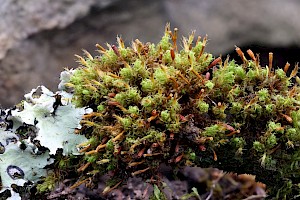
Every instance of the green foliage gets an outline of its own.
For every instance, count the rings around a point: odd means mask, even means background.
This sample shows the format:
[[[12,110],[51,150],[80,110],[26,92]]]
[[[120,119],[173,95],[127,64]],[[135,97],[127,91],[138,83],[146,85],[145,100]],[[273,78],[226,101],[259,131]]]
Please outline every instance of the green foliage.
[[[58,178],[54,172],[52,172],[48,174],[47,177],[45,177],[42,183],[37,185],[37,191],[38,193],[42,193],[52,191],[54,190],[58,180]]]
[[[199,109],[200,113],[207,113],[209,108],[209,104],[205,102],[202,100],[198,100],[197,106]]]
[[[212,55],[204,51],[207,39],[194,41],[194,32],[187,38],[183,37],[182,50],[178,49],[176,29],[173,33],[167,24],[164,36],[158,44],[145,43],[135,40],[130,48],[125,46],[122,40],[118,37],[118,46],[99,47],[101,55],[97,57],[78,58],[82,66],[76,70],[67,85],[74,90],[73,102],[80,107],[91,107],[96,114],[85,117],[81,133],[87,137],[98,138],[94,144],[85,143],[83,151],[87,159],[82,159],[80,164],[89,168],[81,168],[82,177],[92,178],[95,173],[103,174],[114,169],[113,179],[120,180],[120,176],[124,181],[131,175],[145,178],[156,177],[158,164],[165,163],[175,168],[186,165],[209,167],[216,167],[229,171],[254,174],[270,187],[270,195],[276,196],[278,185],[283,180],[299,179],[300,175],[292,167],[298,162],[295,158],[300,147],[300,115],[299,80],[296,67],[289,76],[286,73],[288,69],[273,69],[269,66],[261,67],[256,56],[247,51],[252,60],[247,59],[239,48],[235,49],[242,59],[243,65],[227,58],[223,63],[220,58],[214,59]],[[277,197],[291,197],[294,191],[281,188],[282,193]],[[156,199],[160,195],[157,189],[154,195]],[[291,181],[293,187],[299,183]],[[271,181],[269,174],[274,174]]]
[[[265,151],[265,147],[264,144],[263,144],[258,141],[254,141],[253,144],[253,149],[257,151],[258,152],[264,152]]]
[[[193,197],[195,197],[197,199],[201,200],[201,198],[198,192],[197,188],[193,187],[192,190],[192,192],[188,194],[184,195],[179,199],[183,200],[187,200]]]
[[[161,192],[161,191],[156,184],[153,186],[154,192],[153,190],[153,194],[150,198],[150,200],[167,200],[167,199],[163,192]]]

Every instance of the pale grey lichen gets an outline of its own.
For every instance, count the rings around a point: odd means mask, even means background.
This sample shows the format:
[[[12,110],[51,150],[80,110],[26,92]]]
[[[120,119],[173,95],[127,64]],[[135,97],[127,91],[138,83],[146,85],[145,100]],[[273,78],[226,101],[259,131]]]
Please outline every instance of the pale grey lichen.
[[[21,197],[11,188],[12,184],[22,186],[26,183],[36,184],[41,177],[46,176],[47,172],[46,166],[54,162],[50,155],[55,155],[58,149],[62,149],[63,155],[75,155],[80,154],[76,146],[88,140],[84,136],[75,134],[74,131],[77,128],[81,128],[80,122],[83,115],[91,112],[91,109],[81,108],[76,108],[71,102],[72,94],[65,91],[60,91],[55,94],[42,85],[31,91],[30,93],[26,94],[22,109],[10,109],[5,111],[1,110],[0,145],[0,178],[1,182],[0,195],[6,190],[10,190],[11,194],[10,199],[21,199]],[[48,150],[40,151],[36,143]],[[28,133],[30,129],[35,134]],[[40,90],[40,95],[35,94]],[[61,86],[65,85],[62,80]]]
[[[61,81],[58,86],[58,90],[63,91],[67,89],[66,84],[67,83],[68,83],[71,77],[74,73],[76,71],[73,69],[66,69],[65,71],[61,72],[60,79]]]
[[[55,94],[50,91],[44,86],[40,86],[42,93],[40,97],[36,98],[35,99],[34,94],[38,88],[25,95],[25,98],[31,101],[31,103],[24,102],[24,110],[20,112],[16,111],[13,111],[14,116],[20,118],[22,122],[24,122],[27,124],[35,125],[35,121],[37,122],[36,126],[39,130],[36,138],[35,139],[39,141],[42,146],[46,147],[50,150],[50,154],[55,154],[57,149],[62,148],[64,153],[62,154],[67,155],[71,153],[79,154],[75,146],[87,140],[84,135],[77,135],[73,134],[75,128],[80,128],[80,121],[82,116],[86,113],[91,112],[91,109],[79,108],[75,108],[75,106],[71,104],[71,94],[64,92],[59,92]],[[55,95],[61,95],[61,102],[63,106],[58,106],[54,115],[54,110],[53,106],[55,102]]]
[[[0,168],[0,172],[2,183],[3,188],[0,192],[4,191],[5,189],[10,188],[13,183],[19,186],[23,186],[25,182],[30,181],[34,183],[42,176],[46,176],[46,170],[43,168],[47,165],[53,162],[49,155],[49,151],[39,155],[36,155],[31,147],[27,147],[25,150],[21,150],[19,146],[20,142],[15,143],[11,143],[6,146],[5,154],[0,155],[1,163]],[[8,168],[11,166],[16,166],[21,170],[23,175],[19,176],[17,172],[14,172]]]

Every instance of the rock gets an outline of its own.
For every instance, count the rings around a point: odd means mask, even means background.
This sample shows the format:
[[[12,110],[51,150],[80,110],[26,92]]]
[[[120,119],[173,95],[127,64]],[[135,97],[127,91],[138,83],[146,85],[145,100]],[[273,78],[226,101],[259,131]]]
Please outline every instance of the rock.
[[[166,0],[165,5],[168,15],[172,22],[173,26],[177,26],[181,31],[185,35],[195,29],[197,35],[204,36],[208,34],[210,40],[207,50],[217,55],[226,53],[234,48],[234,45],[239,45],[258,44],[268,46],[278,46],[300,45],[300,24],[297,22],[300,17],[300,5],[299,1],[293,0],[288,0],[284,1],[278,0],[266,0],[262,1],[256,0],[250,1],[228,0],[219,1],[215,0],[208,1],[202,0],[188,0],[184,1],[178,0]]]
[[[8,107],[17,103],[23,98],[23,94],[43,83],[52,90],[56,90],[60,71],[66,67],[73,68],[79,66],[75,61],[74,54],[82,55],[81,49],[86,49],[95,55],[95,43],[103,45],[107,42],[115,44],[116,35],[120,35],[128,45],[133,39],[138,38],[142,41],[157,42],[162,35],[166,22],[171,22],[171,27],[179,27],[179,35],[185,35],[192,30],[196,30],[196,35],[204,36],[208,34],[209,41],[206,50],[212,52],[217,56],[221,54],[226,55],[229,50],[233,50],[235,45],[241,46],[255,43],[261,46],[285,47],[289,45],[300,46],[300,24],[298,24],[300,4],[295,0],[282,1],[278,0],[250,1],[226,0],[220,1],[188,0],[184,1],[176,0],[130,0],[126,1],[116,0],[62,0],[58,1],[42,0],[29,0],[25,3],[21,0],[7,0],[0,5],[0,104],[4,107]],[[274,54],[274,60],[279,57]]]
[[[4,57],[8,49],[12,48],[17,42],[22,40],[35,33],[40,32],[44,30],[50,30],[56,28],[60,29],[64,28],[71,23],[77,18],[84,16],[88,13],[90,7],[94,2],[94,0],[88,0],[84,1],[78,0],[63,0],[59,1],[41,0],[30,0],[26,1],[26,3],[21,0],[8,0],[1,3],[0,12],[0,31],[1,29],[0,38],[0,59]]]
[[[59,81],[59,73],[66,67],[73,68],[79,66],[75,61],[74,54],[82,55],[81,49],[86,49],[95,55],[95,44],[99,43],[103,45],[107,42],[115,44],[117,35],[121,35],[128,45],[134,39],[138,38],[145,41],[149,40],[154,42],[158,41],[163,32],[165,23],[161,18],[152,14],[156,12],[162,13],[161,5],[159,0],[155,0],[151,2],[134,0],[135,1],[124,2],[96,0],[78,1],[65,0],[54,5],[46,6],[48,1],[44,0],[38,3],[38,8],[45,7],[52,7],[53,13],[41,18],[35,27],[23,29],[19,28],[19,33],[14,33],[16,36],[5,33],[5,40],[9,40],[11,45],[0,42],[1,47],[0,50],[11,48],[0,62],[0,104],[4,107],[8,107],[17,103],[22,99],[24,94],[38,85],[43,84],[55,91]],[[12,19],[8,18],[0,22],[1,29]],[[21,22],[9,22],[16,26],[20,24],[25,27],[26,23]],[[91,8],[92,6],[92,10],[88,16],[82,17]],[[7,10],[12,9],[12,4],[5,5]],[[80,19],[68,26],[66,26],[75,20],[75,16]],[[30,21],[32,17],[28,17],[27,21]],[[152,27],[159,27],[158,31]],[[48,23],[46,16],[50,17]],[[80,4],[84,4],[80,10]],[[32,8],[34,14],[36,8]],[[78,14],[72,14],[72,10]],[[59,5],[63,6],[59,10]],[[1,55],[5,55],[4,50]],[[69,10],[67,9],[69,1]],[[19,6],[23,8],[23,4]],[[142,8],[143,5],[147,7]],[[48,13],[51,11],[44,11]],[[57,20],[50,20],[53,18]]]

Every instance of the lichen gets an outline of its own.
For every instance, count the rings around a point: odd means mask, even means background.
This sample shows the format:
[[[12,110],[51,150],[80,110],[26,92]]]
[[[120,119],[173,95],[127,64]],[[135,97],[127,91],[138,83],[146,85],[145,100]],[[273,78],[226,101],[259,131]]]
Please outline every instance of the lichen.
[[[25,95],[26,100],[22,104],[20,109],[15,108],[6,110],[1,110],[0,145],[0,175],[1,185],[0,196],[5,195],[5,191],[8,190],[13,199],[21,199],[20,195],[14,190],[14,186],[23,187],[35,186],[42,178],[47,176],[47,173],[54,170],[46,167],[55,162],[55,155],[61,149],[64,156],[76,155],[80,154],[77,145],[88,140],[84,135],[75,135],[74,130],[81,127],[79,123],[84,114],[89,113],[89,109],[81,108],[76,108],[70,102],[72,94],[62,91],[55,94],[50,91],[45,87],[41,86]],[[34,95],[40,87],[41,89],[41,95]]]

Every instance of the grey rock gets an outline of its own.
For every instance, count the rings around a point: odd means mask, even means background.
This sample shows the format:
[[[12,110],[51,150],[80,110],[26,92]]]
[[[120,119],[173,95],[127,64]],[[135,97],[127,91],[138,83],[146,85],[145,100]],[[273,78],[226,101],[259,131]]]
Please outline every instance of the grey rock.
[[[94,0],[87,0],[83,1],[79,0],[58,0],[54,1],[46,0],[27,0],[26,2],[21,0],[7,0],[2,2],[1,1],[0,12],[0,19],[1,17],[0,26],[0,59],[4,57],[8,49],[12,48],[17,42],[27,38],[30,35],[44,30],[48,30],[56,28],[64,28],[71,23],[77,18],[84,16],[88,13],[90,7],[94,2]]]
[[[234,45],[243,45],[253,43],[276,46],[300,45],[300,25],[299,21],[300,15],[300,2],[296,0],[253,0],[249,1],[231,0],[208,0],[165,0],[165,7],[170,18],[174,25],[178,27],[184,34],[196,30],[197,35],[205,36],[207,33],[210,40],[207,50],[217,54],[228,52],[234,48]]]
[[[91,6],[84,6],[84,14],[92,5],[92,10],[89,15],[82,17],[75,22],[67,26],[71,21],[56,23],[50,30],[44,31],[40,28],[35,28],[36,32],[29,37],[29,32],[18,40],[13,37],[14,45],[7,52],[5,57],[0,62],[0,104],[4,107],[8,107],[17,103],[22,99],[24,94],[34,88],[38,85],[42,84],[55,91],[59,82],[59,74],[65,67],[74,68],[79,65],[75,61],[74,54],[82,55],[81,49],[87,49],[92,55],[96,55],[95,50],[95,44],[98,43],[104,46],[106,42],[111,43],[116,43],[116,35],[122,36],[128,46],[133,39],[139,38],[142,41],[148,41],[157,42],[163,34],[165,22],[161,16],[164,16],[163,6],[159,0],[154,0],[150,2],[145,0],[131,0],[127,2],[97,0],[93,3],[89,0],[83,3]],[[160,13],[158,16],[152,13]],[[23,29],[21,33],[27,32]]]

